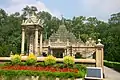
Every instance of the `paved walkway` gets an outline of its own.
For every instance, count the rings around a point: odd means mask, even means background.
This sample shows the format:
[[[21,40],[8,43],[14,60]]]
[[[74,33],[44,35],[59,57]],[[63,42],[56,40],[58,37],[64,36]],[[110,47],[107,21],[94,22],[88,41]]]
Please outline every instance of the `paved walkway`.
[[[105,73],[105,79],[103,80],[120,80],[120,73],[110,68],[106,67],[104,67]]]

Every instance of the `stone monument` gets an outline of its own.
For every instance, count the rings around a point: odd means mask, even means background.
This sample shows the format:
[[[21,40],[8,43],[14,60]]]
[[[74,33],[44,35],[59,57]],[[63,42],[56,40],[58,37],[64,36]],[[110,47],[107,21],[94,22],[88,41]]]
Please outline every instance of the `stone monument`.
[[[39,20],[36,14],[37,9],[33,7],[31,7],[31,11],[32,9],[31,13],[28,13],[29,15],[27,19],[25,21],[24,19],[21,25],[22,27],[22,38],[21,49],[21,53],[24,54],[25,52],[24,53],[25,43],[25,37],[27,40],[27,53],[35,53],[35,55],[37,55],[42,52],[42,30],[43,28],[41,20],[42,21],[40,18]]]

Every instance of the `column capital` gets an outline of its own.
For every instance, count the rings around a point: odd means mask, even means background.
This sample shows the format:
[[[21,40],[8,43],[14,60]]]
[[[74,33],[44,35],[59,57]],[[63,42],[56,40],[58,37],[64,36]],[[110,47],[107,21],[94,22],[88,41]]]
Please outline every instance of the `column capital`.
[[[36,26],[35,31],[38,31],[38,28]]]
[[[22,28],[22,32],[23,31],[26,29]]]

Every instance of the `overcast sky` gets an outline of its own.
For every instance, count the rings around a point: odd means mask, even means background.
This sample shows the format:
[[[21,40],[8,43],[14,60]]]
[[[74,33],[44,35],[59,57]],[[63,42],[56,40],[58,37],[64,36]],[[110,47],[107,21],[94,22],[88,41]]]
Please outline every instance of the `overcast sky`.
[[[94,16],[101,20],[107,21],[111,14],[115,13],[120,12],[120,0],[0,0],[0,8],[1,8],[8,12],[9,13],[20,12],[26,5],[30,5],[35,6],[39,9],[38,10],[44,11],[48,11],[50,13],[54,16],[56,16],[60,18],[61,15],[64,15],[65,18],[72,18],[74,16],[84,16],[88,17],[90,16]]]

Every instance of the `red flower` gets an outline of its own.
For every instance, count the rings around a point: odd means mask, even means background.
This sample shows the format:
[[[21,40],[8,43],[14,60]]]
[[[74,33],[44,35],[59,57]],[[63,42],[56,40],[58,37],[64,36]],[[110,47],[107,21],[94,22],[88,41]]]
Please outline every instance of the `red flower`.
[[[51,66],[44,67],[38,66],[40,67],[30,66],[25,66],[15,65],[13,66],[6,66],[2,67],[2,69],[9,70],[27,70],[40,71],[44,71],[57,72],[71,72],[78,73],[78,69],[76,69],[64,68],[60,69],[62,68],[49,67]]]

